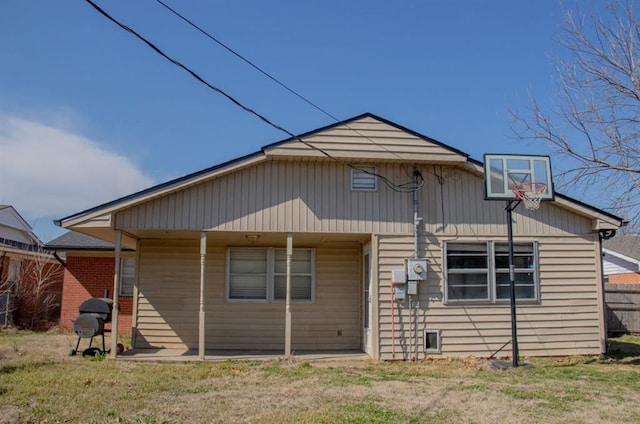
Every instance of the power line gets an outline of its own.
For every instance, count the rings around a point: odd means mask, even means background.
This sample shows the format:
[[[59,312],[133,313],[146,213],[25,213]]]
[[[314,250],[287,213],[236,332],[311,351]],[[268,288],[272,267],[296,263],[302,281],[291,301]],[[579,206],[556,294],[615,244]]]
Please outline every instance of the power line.
[[[84,0],[88,3],[98,12],[124,30],[130,33],[140,40],[157,53],[176,66],[182,69],[205,86],[226,98],[234,104],[245,111],[255,116],[271,127],[280,131],[286,134],[310,148],[319,152],[335,162],[340,163],[350,168],[380,178],[390,188],[395,191],[404,192],[411,192],[418,189],[419,187],[406,188],[407,184],[396,185],[387,178],[377,173],[353,165],[342,159],[338,158],[310,143],[305,141],[285,128],[273,122],[263,115],[245,105],[226,92],[208,82],[199,75],[183,64],[169,56],[151,42],[131,28],[115,19],[91,0]],[[423,180],[420,186],[424,185]]]
[[[201,33],[262,74],[292,94],[327,116],[337,122],[341,122],[340,119],[307,98],[281,81],[264,70],[256,64],[239,53],[229,46],[218,39],[186,17],[171,7],[161,0],[155,0],[160,4],[176,16]],[[349,129],[389,153],[394,155],[399,159],[404,159],[396,153],[391,151],[348,125],[349,124],[343,124]]]

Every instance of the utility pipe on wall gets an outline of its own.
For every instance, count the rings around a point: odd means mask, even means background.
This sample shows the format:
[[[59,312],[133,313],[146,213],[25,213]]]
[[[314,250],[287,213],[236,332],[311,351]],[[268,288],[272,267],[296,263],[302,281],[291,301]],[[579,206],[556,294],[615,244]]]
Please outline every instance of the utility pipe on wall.
[[[203,361],[205,358],[205,282],[205,275],[206,253],[207,233],[202,230],[200,241],[200,290],[199,313],[199,358]]]
[[[394,287],[393,283],[390,283],[391,293],[391,326],[392,348],[392,358],[395,359],[395,346],[396,342],[395,337],[395,310],[394,305],[395,301],[394,296]]]
[[[419,188],[418,181],[422,177],[416,166],[414,167],[413,180],[413,196],[414,218],[414,258],[419,259],[419,229],[422,218],[418,216],[419,212],[419,207],[418,192]],[[413,359],[417,360],[419,351],[418,342],[418,332],[417,325],[419,302],[419,295],[416,293],[416,299],[413,303],[414,310],[412,307],[412,297],[409,296],[410,309],[409,310],[410,315],[413,315],[413,324],[414,348],[415,352],[413,356]]]

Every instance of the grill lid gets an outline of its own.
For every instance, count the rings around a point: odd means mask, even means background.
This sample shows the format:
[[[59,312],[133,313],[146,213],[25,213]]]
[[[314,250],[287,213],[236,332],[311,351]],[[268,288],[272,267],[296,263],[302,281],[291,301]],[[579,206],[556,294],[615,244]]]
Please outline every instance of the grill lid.
[[[73,325],[74,332],[81,338],[90,338],[99,335],[103,334],[104,330],[104,323],[103,319],[99,316],[94,314],[82,314],[74,320]]]
[[[106,322],[110,322],[113,304],[113,300],[108,298],[90,298],[81,303],[79,307],[79,314],[93,314],[98,316]]]

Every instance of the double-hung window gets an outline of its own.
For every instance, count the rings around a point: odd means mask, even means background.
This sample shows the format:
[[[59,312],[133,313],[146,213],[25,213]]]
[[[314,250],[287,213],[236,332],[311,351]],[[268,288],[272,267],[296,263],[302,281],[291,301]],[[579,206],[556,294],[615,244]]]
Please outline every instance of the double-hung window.
[[[508,244],[489,241],[482,243],[467,243],[451,242],[445,244],[446,277],[445,282],[447,302],[495,302],[508,301],[510,297],[510,282],[508,248]],[[538,300],[537,243],[519,243],[514,245],[514,270],[516,299],[533,301]]]
[[[526,244],[513,244],[514,258],[514,267],[515,293],[516,299],[529,300],[537,300],[536,267],[536,256],[533,242]],[[495,258],[496,300],[510,300],[510,281],[509,268],[508,245],[495,243]]]
[[[286,300],[286,249],[278,248],[254,247],[229,247],[227,258],[227,301],[247,301],[280,302]],[[314,249],[302,248],[293,250],[291,265],[291,302],[312,302],[314,298]]]
[[[136,262],[135,258],[131,257],[126,257],[121,259],[121,267],[120,269],[121,275],[120,296],[131,296],[133,295],[136,273]]]
[[[486,301],[490,300],[490,294],[489,257],[486,243],[469,244],[457,243],[449,243],[447,246],[447,300],[452,301]]]

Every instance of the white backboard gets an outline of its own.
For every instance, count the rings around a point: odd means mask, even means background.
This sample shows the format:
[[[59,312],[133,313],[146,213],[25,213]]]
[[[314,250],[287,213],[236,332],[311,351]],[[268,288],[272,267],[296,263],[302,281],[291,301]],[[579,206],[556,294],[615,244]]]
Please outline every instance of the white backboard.
[[[536,182],[545,184],[547,188],[542,195],[542,200],[554,200],[554,195],[550,161],[549,156],[520,155],[506,154],[484,154],[484,161],[485,185],[485,199],[490,200],[505,200],[516,199],[512,189],[515,184]]]

